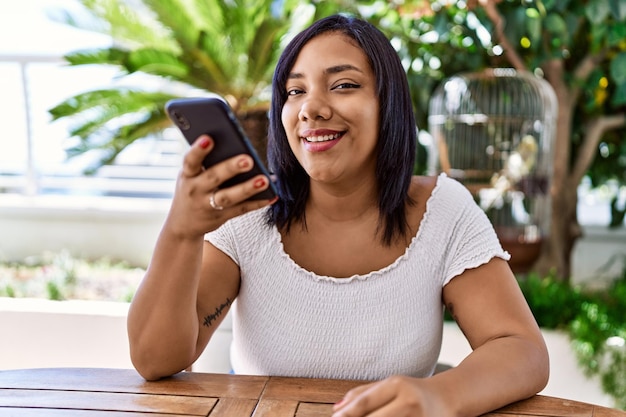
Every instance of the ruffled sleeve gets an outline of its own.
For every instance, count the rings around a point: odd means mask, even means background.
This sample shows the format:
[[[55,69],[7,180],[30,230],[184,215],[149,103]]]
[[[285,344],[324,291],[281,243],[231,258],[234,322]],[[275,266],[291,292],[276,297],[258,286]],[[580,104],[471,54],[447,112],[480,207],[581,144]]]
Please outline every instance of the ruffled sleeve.
[[[238,219],[234,218],[229,220],[217,229],[211,232],[205,234],[205,240],[209,242],[228,256],[239,266],[240,266],[237,254],[236,240],[233,231],[233,223]]]
[[[478,206],[465,186],[453,179],[444,177],[439,179],[443,182],[438,201],[441,205],[440,209],[447,211],[449,216],[441,216],[440,218],[449,220],[451,229],[449,235],[449,240],[446,245],[447,266],[443,278],[443,285],[447,284],[450,280],[464,272],[465,270],[475,268],[488,262],[495,257],[501,258],[508,261],[511,257],[502,247],[492,224],[482,209]]]

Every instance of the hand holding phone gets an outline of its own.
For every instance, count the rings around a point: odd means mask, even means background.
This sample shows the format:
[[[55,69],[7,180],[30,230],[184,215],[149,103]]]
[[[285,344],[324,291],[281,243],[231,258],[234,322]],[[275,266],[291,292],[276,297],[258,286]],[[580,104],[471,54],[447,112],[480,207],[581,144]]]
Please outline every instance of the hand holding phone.
[[[189,144],[193,143],[197,138],[204,134],[211,136],[214,141],[214,147],[203,161],[203,166],[207,168],[219,162],[240,154],[248,154],[253,158],[254,166],[250,171],[238,174],[220,185],[219,188],[226,188],[243,182],[259,174],[265,175],[269,180],[271,175],[258,156],[229,106],[223,99],[215,97],[204,97],[200,98],[186,98],[174,99],[167,102],[165,108],[167,115],[179,129]],[[268,188],[249,198],[251,199],[273,199],[277,194],[275,186],[271,181]]]

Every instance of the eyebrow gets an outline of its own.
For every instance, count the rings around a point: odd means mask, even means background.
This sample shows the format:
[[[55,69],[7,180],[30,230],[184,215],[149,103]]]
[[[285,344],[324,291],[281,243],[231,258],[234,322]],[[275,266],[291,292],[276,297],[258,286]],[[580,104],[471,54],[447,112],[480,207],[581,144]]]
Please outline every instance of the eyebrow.
[[[357,67],[349,64],[339,65],[330,67],[325,69],[324,73],[328,75],[336,74],[347,71],[356,71],[362,73],[364,72]],[[288,79],[300,79],[305,77],[302,73],[293,73],[293,72],[289,74]]]

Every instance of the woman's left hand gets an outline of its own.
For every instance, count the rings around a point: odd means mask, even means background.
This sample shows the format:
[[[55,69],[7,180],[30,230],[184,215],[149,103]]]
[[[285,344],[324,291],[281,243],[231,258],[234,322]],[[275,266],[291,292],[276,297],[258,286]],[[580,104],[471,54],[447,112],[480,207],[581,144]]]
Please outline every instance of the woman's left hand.
[[[421,379],[396,375],[381,381],[357,387],[348,392],[342,400],[334,406],[334,413],[332,417],[431,417],[433,416],[444,417],[451,415],[442,397],[427,379]]]

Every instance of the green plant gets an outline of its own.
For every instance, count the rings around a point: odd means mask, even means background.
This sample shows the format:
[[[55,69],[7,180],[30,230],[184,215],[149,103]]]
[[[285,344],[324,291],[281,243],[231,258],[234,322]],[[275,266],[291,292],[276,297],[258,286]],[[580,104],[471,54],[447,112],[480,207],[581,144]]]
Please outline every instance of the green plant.
[[[559,102],[553,164],[551,230],[542,249],[542,256],[533,269],[544,275],[555,268],[557,279],[567,280],[571,275],[571,257],[575,241],[582,235],[577,220],[577,188],[584,176],[589,174],[595,186],[610,178],[626,185],[626,17],[626,2],[616,0],[445,0],[423,0],[408,2],[389,2],[389,10],[381,10],[375,17],[392,37],[403,57],[412,89],[419,126],[425,127],[428,114],[428,106],[432,91],[441,80],[457,73],[479,71],[489,67],[512,67],[542,75],[554,88]]]
[[[518,279],[522,291],[538,323],[542,328],[557,329],[567,332],[571,340],[572,346],[582,370],[588,377],[598,377],[604,391],[614,399],[616,408],[626,409],[626,323],[623,316],[626,311],[626,268],[621,278],[615,280],[605,288],[593,289],[582,287],[574,287],[551,276],[543,277],[533,274]]]
[[[51,280],[46,283],[46,287],[48,295],[48,298],[51,300],[60,301],[64,299],[65,299],[63,292],[57,283]]]
[[[163,111],[163,103],[175,96],[216,92],[230,98],[242,120],[254,113],[248,134],[255,144],[263,143],[266,130],[266,107],[259,114],[245,110],[266,100],[269,77],[284,39],[315,18],[338,11],[351,11],[364,16],[382,28],[393,41],[406,66],[419,125],[426,126],[428,104],[432,91],[443,78],[463,71],[475,71],[494,66],[509,66],[543,74],[556,90],[559,103],[553,188],[551,230],[536,269],[544,274],[555,267],[558,279],[569,279],[572,249],[580,233],[576,218],[577,186],[586,174],[596,183],[612,178],[625,183],[626,79],[626,7],[617,0],[582,0],[546,1],[490,0],[381,2],[372,0],[328,2],[309,0],[137,0],[131,3],[123,0],[80,0],[93,17],[86,22],[68,13],[60,20],[78,27],[110,34],[114,41],[114,47],[91,51],[77,51],[66,57],[71,65],[113,65],[122,71],[121,79],[139,74],[165,81],[157,89],[118,87],[78,94],[50,110],[54,119],[69,117],[77,122],[70,134],[80,141],[67,151],[69,156],[97,150],[100,156],[94,169],[113,160],[129,144],[137,139],[157,134],[170,125]],[[422,173],[425,159],[424,152],[419,152],[416,170]]]
[[[12,298],[15,298],[16,294],[15,288],[10,284],[3,285],[5,286],[0,287],[0,296]]]
[[[598,376],[605,392],[612,396],[616,402],[616,407],[626,410],[626,323],[624,319],[626,310],[626,271],[623,277],[615,282],[605,291],[595,293],[586,301],[582,303],[579,313],[570,324],[569,329],[575,351],[580,364],[588,376]]]
[[[69,157],[96,150],[99,157],[92,171],[107,163],[111,163],[122,150],[135,140],[159,133],[171,124],[163,110],[165,102],[172,98],[191,95],[205,95],[210,91],[226,97],[241,119],[252,113],[266,119],[268,91],[274,66],[288,32],[308,23],[315,14],[302,8],[298,0],[277,1],[273,0],[139,0],[131,3],[123,0],[80,0],[90,15],[88,19],[66,11],[57,14],[56,19],[73,26],[110,35],[114,45],[107,48],[75,51],[64,57],[70,65],[97,65],[114,66],[120,70],[119,82],[129,79],[130,87],[122,85],[81,93],[68,99],[49,110],[54,119],[69,118],[75,123],[69,134],[79,139],[78,143],[66,151]],[[258,134],[248,131],[254,143]],[[265,136],[266,132],[262,123],[260,136]],[[260,106],[260,112],[253,111]]]
[[[577,316],[586,296],[579,287],[573,287],[569,284],[561,281],[557,279],[553,276],[541,277],[536,273],[532,273],[525,277],[518,278],[518,282],[532,312],[540,327],[551,329],[567,329],[571,321]]]
[[[33,298],[45,298],[53,300],[80,299],[129,302],[144,273],[144,269],[133,267],[123,262],[116,262],[106,258],[95,260],[89,260],[78,258],[65,251],[61,251],[57,253],[45,253],[40,256],[30,257],[19,262],[0,262],[0,296],[16,298],[28,297]]]

